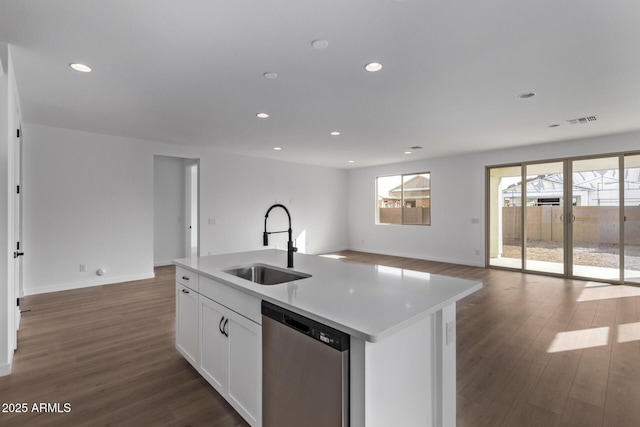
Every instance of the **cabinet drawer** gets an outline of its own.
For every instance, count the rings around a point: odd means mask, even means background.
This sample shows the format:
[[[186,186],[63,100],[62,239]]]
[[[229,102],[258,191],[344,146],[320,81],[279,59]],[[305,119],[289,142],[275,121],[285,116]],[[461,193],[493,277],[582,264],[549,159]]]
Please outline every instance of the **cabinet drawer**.
[[[249,294],[233,288],[227,285],[219,283],[206,277],[201,277],[199,283],[200,294],[205,296],[210,299],[213,300],[260,325],[261,323],[261,300]]]
[[[184,285],[197,292],[199,292],[199,275],[191,271],[180,267],[176,267],[176,282]]]

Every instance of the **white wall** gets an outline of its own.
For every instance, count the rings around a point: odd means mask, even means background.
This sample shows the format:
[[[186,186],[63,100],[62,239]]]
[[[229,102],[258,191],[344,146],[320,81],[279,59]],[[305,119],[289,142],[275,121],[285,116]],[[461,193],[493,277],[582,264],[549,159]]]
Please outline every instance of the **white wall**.
[[[321,253],[348,248],[347,223],[347,171],[254,158],[218,154],[200,158],[200,183],[201,215],[200,219],[201,241],[200,251],[203,255],[262,248],[262,234],[264,227],[264,214],[273,203],[281,203],[287,206],[291,214],[294,238],[304,233],[306,237],[306,253]],[[269,231],[287,230],[284,211],[278,209],[271,212],[268,222]],[[286,250],[287,233],[270,236],[270,246]]]
[[[410,162],[352,170],[349,174],[349,247],[354,250],[480,266],[484,266],[484,175],[486,166],[517,162],[541,160],[639,150],[640,146],[640,132],[538,145],[497,151],[491,151],[467,155]],[[432,226],[375,225],[376,198],[375,191],[375,176],[417,172],[431,171],[432,194]],[[472,223],[472,219],[478,219],[478,224]]]
[[[203,255],[258,249],[262,248],[262,231],[266,209],[276,201],[286,204],[292,213],[294,235],[306,231],[306,252],[317,253],[347,248],[346,171],[239,156],[180,146],[50,127],[26,123],[25,127],[24,168],[25,250],[30,255],[24,259],[24,283],[25,295],[149,277],[153,275],[154,253],[153,156],[158,155],[200,159],[200,248]],[[286,249],[286,234],[272,237],[273,245]],[[101,267],[107,269],[107,275],[99,279],[94,272]],[[269,228],[280,226],[275,212]],[[86,264],[86,273],[79,272],[80,263]]]
[[[154,156],[154,190],[153,194],[154,204],[154,265],[169,265],[172,259],[185,258],[185,243],[187,222],[185,216],[186,167],[183,158],[161,156]]]
[[[153,158],[146,147],[126,140],[99,135],[47,127],[27,125],[24,134],[24,235],[26,255],[24,261],[24,288],[26,294],[46,292],[98,284],[153,277]],[[107,269],[107,275],[100,277],[95,274],[99,268]],[[86,272],[80,272],[80,263],[86,266]]]

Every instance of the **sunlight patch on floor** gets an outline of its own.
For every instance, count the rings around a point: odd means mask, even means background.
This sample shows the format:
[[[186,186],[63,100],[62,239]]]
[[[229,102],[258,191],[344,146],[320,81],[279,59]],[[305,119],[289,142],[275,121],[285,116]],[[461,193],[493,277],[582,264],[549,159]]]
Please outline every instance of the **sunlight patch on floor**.
[[[640,296],[640,287],[621,285],[596,284],[592,284],[596,282],[588,282],[577,301],[579,302],[619,298]]]
[[[552,353],[590,348],[602,346],[606,346],[609,342],[609,327],[601,327],[595,328],[557,333],[546,353]]]
[[[325,254],[319,256],[324,257],[332,259],[343,259],[347,257],[342,255],[336,254]]]
[[[640,340],[640,322],[634,322],[636,323],[622,324],[618,325],[617,336],[617,343],[623,343],[635,341]]]

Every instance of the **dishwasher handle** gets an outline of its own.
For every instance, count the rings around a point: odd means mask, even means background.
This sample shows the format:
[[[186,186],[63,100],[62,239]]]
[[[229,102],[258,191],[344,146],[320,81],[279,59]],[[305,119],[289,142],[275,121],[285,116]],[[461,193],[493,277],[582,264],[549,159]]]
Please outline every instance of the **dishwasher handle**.
[[[309,326],[297,321],[291,317],[286,315],[283,315],[284,323],[289,326],[299,331],[300,332],[308,335],[310,332],[310,328]]]

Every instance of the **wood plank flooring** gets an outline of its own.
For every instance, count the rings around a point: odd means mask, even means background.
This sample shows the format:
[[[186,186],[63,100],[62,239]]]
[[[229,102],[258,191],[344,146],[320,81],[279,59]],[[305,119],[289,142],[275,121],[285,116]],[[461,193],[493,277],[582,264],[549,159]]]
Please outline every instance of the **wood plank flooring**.
[[[640,321],[639,316],[640,288],[624,286],[607,286],[603,284],[386,256],[348,252],[343,252],[344,260],[373,263],[483,281],[484,289],[458,302],[457,310],[457,427],[486,426],[572,426],[581,427],[640,426]]]
[[[349,251],[340,253],[345,261],[385,265],[484,281],[484,289],[457,303],[457,390],[458,426],[640,426],[640,321],[638,311],[640,288],[605,286],[601,284]],[[0,404],[27,403],[28,413],[0,412],[1,426],[243,426],[247,425],[174,349],[175,291],[173,267],[157,268],[155,279],[32,296],[22,299],[23,317],[12,375],[0,377]],[[60,403],[59,413],[51,404],[50,412],[33,412],[33,404]],[[72,411],[65,413],[63,404],[68,403]]]
[[[177,352],[174,347],[175,319],[175,276],[173,267],[157,268],[155,279],[25,297],[22,302],[23,311],[18,350],[15,354],[12,375],[0,377],[0,404],[27,403],[28,413],[0,413],[0,426],[247,426],[244,421],[199,375]],[[32,412],[33,404],[60,403],[61,412]],[[64,403],[70,404],[71,412],[64,413]]]

